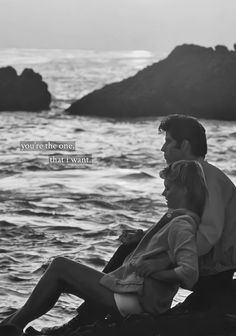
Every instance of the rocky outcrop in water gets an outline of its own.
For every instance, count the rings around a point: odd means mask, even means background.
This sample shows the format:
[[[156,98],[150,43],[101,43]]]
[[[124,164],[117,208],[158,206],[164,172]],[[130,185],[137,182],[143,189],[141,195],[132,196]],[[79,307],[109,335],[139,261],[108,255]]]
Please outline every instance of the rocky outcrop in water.
[[[16,71],[13,67],[9,66],[7,67],[0,68],[0,111],[38,111],[48,109],[51,101],[51,95],[48,90],[47,84],[42,81],[42,76],[31,69],[24,69],[22,73],[18,76]]]
[[[194,45],[183,45],[177,47],[170,53],[168,57],[140,71],[134,76],[117,83],[110,84],[85,96],[71,105],[67,110],[70,114],[79,115],[91,115],[103,117],[128,118],[137,117],[160,116],[176,113],[186,114],[203,118],[227,120],[236,120],[236,46],[234,46],[235,51],[230,51],[224,46],[217,46],[213,49]]]

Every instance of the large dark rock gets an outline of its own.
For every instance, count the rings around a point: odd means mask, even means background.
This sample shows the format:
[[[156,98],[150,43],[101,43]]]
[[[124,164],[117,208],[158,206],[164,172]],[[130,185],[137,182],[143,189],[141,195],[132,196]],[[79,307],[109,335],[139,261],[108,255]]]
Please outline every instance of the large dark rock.
[[[36,73],[31,69],[25,69],[18,77],[16,70],[10,66],[6,67],[0,68],[0,111],[15,111],[19,110],[28,111],[37,111],[41,110],[48,109],[51,101],[51,95],[48,90],[46,83],[42,81],[42,78],[40,74]]]
[[[70,106],[67,111],[72,114],[79,115],[90,115],[106,117],[115,117],[122,118],[156,116],[161,116],[176,113],[193,115],[198,117],[205,118],[228,120],[236,120],[236,50],[230,51],[224,46],[217,46],[215,49],[202,47],[194,45],[183,45],[175,48],[166,59],[159,61],[139,72],[134,76],[117,83],[108,85],[87,95]]]

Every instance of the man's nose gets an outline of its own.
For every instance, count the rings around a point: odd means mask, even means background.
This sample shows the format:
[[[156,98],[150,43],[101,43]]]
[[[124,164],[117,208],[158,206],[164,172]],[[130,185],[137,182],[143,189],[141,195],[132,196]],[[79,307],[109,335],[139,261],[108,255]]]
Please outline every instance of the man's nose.
[[[162,148],[161,146],[161,151],[164,152],[165,152],[165,144],[163,144]]]

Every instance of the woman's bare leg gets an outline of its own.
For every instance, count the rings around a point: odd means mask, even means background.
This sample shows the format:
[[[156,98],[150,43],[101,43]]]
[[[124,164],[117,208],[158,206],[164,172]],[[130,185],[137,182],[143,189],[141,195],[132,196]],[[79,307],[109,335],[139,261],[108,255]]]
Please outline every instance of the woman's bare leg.
[[[57,257],[51,264],[36,286],[31,295],[23,307],[14,314],[8,319],[7,324],[12,324],[23,329],[28,323],[44,314],[54,306],[58,299],[61,293],[68,293],[73,294],[83,299],[92,301],[99,305],[102,307],[106,307],[108,311],[119,313],[115,303],[113,292],[100,285],[99,281],[104,274],[94,269],[62,257]]]

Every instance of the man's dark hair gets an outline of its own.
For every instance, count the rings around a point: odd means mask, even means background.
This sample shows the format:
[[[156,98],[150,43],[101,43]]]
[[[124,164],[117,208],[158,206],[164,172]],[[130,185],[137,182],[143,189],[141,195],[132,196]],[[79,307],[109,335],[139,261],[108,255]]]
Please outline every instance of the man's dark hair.
[[[184,115],[173,114],[168,116],[162,120],[159,127],[159,131],[169,132],[172,137],[177,141],[177,145],[180,146],[183,140],[188,140],[191,146],[192,152],[195,156],[199,157],[205,157],[207,150],[207,143],[206,138],[205,129],[196,118],[190,116]]]

